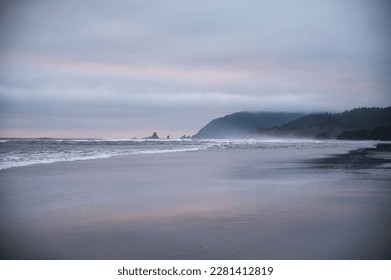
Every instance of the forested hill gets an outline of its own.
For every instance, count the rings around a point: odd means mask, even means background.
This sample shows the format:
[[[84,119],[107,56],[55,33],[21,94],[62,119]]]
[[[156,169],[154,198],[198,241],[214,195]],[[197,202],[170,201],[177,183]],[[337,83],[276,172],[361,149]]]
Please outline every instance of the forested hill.
[[[303,116],[305,114],[299,113],[281,113],[259,112],[237,112],[220,118],[214,119],[201,129],[193,138],[242,138],[254,136],[257,136],[260,130],[267,129],[274,127],[280,126],[298,118]]]
[[[274,131],[274,134],[288,134],[292,136],[308,136],[318,138],[356,139],[391,140],[391,107],[384,108],[358,108],[340,113],[335,114],[325,113],[307,115],[292,121],[279,127],[278,129]]]
[[[391,107],[384,108],[358,108],[340,113],[321,113],[305,115],[302,113],[280,113],[260,112],[256,113],[250,112],[239,112],[215,119],[210,122],[199,131],[193,138],[243,138],[269,136],[272,137],[297,137],[325,139],[384,140],[391,140]]]

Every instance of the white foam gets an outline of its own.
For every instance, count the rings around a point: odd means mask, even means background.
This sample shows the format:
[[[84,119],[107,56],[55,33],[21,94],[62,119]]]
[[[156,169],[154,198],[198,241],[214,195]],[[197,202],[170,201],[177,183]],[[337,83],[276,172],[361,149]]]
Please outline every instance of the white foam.
[[[38,164],[48,164],[58,162],[65,162],[76,161],[89,160],[109,158],[114,156],[125,155],[148,154],[153,154],[172,153],[177,152],[196,151],[206,149],[206,147],[188,147],[190,148],[167,149],[155,149],[149,150],[145,149],[135,150],[115,150],[108,152],[84,153],[86,152],[77,151],[69,153],[59,153],[55,154],[51,153],[47,153],[33,154],[28,157],[24,156],[19,156],[11,153],[7,156],[3,158],[4,161],[0,163],[0,170],[16,167],[20,167]]]
[[[74,139],[70,140],[62,139],[57,139],[53,141],[77,141],[81,142],[110,141],[162,142],[177,142],[177,144],[159,145],[136,145],[122,146],[118,148],[114,145],[108,145],[102,150],[91,150],[88,145],[84,145],[80,150],[56,150],[24,152],[13,151],[9,151],[0,158],[0,170],[16,167],[26,166],[36,164],[46,164],[60,162],[101,159],[119,155],[146,154],[156,154],[217,149],[287,149],[292,148],[296,149],[317,148],[342,148],[345,150],[352,150],[362,148],[374,147],[380,141],[350,141],[328,140],[287,139],[194,139],[196,140],[182,139],[125,139],[109,138],[107,139]],[[3,143],[10,140],[0,139]]]
[[[93,142],[141,142],[175,142],[192,141],[192,139],[181,139],[175,138],[165,139],[155,139],[135,138],[101,138],[97,139],[50,139],[51,141],[60,142],[80,142],[84,143]]]
[[[194,151],[205,150],[208,148],[206,147],[199,147],[197,148],[190,148],[176,149],[172,149],[154,150],[143,150],[131,153],[132,154],[152,154],[169,153],[181,152]]]
[[[0,170],[8,169],[11,168],[16,167],[20,167],[38,164],[48,164],[58,162],[78,161],[85,160],[102,159],[112,157],[109,155],[103,155],[102,153],[102,155],[78,157],[66,158],[54,158],[38,159],[34,159],[19,161],[10,161],[3,163],[0,164]]]

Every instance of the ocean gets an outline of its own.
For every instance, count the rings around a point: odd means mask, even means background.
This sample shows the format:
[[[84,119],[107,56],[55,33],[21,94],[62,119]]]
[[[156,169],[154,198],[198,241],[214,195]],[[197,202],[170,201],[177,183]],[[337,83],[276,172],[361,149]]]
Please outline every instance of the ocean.
[[[374,141],[348,141],[326,140],[284,139],[210,139],[206,140],[192,139],[119,139],[112,138],[96,139],[69,139],[35,138],[2,138],[0,141],[0,170],[37,164],[47,164],[57,162],[88,160],[107,158],[120,155],[151,154],[181,152],[222,149],[307,149],[311,148],[330,149],[335,149],[337,153],[339,149],[353,149],[373,147],[378,142]]]

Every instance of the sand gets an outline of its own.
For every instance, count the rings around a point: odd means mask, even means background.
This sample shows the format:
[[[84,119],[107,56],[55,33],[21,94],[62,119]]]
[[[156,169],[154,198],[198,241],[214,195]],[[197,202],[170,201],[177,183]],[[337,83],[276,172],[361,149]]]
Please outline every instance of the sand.
[[[2,259],[286,259],[391,259],[391,187],[391,177],[389,159],[389,146],[378,149],[345,154],[338,150],[338,156],[325,156],[333,150],[304,149],[296,150],[224,150],[121,156],[97,160],[44,164],[0,170],[0,255]],[[356,164],[347,164],[356,158]]]

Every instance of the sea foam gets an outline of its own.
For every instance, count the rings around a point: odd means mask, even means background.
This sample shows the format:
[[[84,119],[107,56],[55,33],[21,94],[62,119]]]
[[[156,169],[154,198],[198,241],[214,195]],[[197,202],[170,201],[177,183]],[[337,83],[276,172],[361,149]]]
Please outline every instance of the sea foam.
[[[378,142],[374,141],[352,141],[324,140],[292,139],[184,139],[129,139],[125,138],[121,139],[113,138],[91,139],[60,139],[40,138],[18,139],[0,139],[0,170],[37,164],[45,164],[61,162],[102,159],[121,155],[144,154],[156,154],[180,152],[222,149],[297,149],[320,148],[340,148],[354,150],[352,149],[372,147]]]

